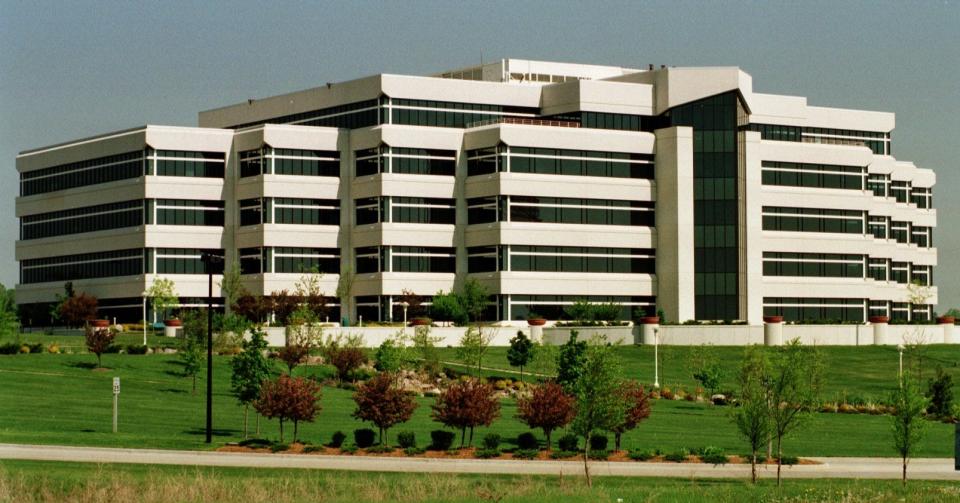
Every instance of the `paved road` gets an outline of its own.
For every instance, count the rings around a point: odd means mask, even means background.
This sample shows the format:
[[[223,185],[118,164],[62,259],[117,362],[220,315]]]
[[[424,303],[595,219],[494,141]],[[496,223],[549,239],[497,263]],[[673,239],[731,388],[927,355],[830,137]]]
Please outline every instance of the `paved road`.
[[[357,471],[558,475],[575,475],[583,472],[582,463],[567,461],[534,461],[379,457],[236,453],[135,449],[0,444],[0,459],[150,464],[352,470]],[[714,465],[683,463],[591,462],[591,473],[602,476],[620,476],[706,478],[748,478],[750,465]],[[895,479],[900,477],[900,461],[894,458],[810,458],[823,464],[784,467],[784,476],[788,478],[862,478]],[[911,479],[945,480],[960,480],[960,472],[954,471],[953,459],[918,459],[911,461],[908,474]],[[776,466],[761,468],[761,477],[775,477]]]

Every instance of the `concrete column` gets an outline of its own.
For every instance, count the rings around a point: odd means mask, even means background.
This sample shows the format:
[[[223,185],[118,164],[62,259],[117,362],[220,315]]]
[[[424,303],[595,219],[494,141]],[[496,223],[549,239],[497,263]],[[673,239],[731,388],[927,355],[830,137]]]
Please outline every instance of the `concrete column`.
[[[764,316],[764,342],[765,346],[781,346],[783,343],[783,337],[782,333],[783,329],[783,320],[782,316]]]
[[[657,150],[657,166],[655,172],[657,209],[655,216],[657,258],[656,263],[657,307],[663,310],[666,318],[671,321],[680,322],[694,318],[694,280],[693,191],[693,129],[688,127],[672,127],[655,131]]]
[[[543,326],[529,326],[530,339],[533,341],[539,343],[543,344]]]
[[[955,318],[952,316],[942,316],[937,318],[937,324],[943,329],[943,344],[956,344],[960,343],[960,337],[954,335],[955,331]]]
[[[655,342],[655,330],[659,330],[660,326],[658,320],[657,322],[643,323],[641,326],[641,343],[645,345],[653,345]]]
[[[738,205],[740,228],[738,234],[739,260],[739,297],[740,317],[752,324],[756,324],[763,319],[762,263],[762,203],[759,195],[762,191],[761,168],[761,136],[759,132],[746,131],[738,134],[740,160],[738,164],[738,185],[740,197]]]
[[[873,345],[883,345],[892,344],[888,340],[888,324],[889,318],[886,316],[873,316],[868,319],[873,327]]]

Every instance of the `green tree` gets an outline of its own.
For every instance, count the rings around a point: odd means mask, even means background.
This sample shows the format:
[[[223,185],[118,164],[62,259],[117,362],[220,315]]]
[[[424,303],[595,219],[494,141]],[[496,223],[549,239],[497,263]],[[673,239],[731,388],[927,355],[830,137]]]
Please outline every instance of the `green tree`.
[[[205,309],[186,311],[183,315],[183,334],[177,354],[178,359],[183,369],[183,376],[192,378],[192,393],[196,394],[197,379],[205,361],[206,355],[205,347],[207,336],[207,317]]]
[[[906,486],[908,461],[914,451],[923,438],[927,427],[923,419],[923,414],[930,401],[923,395],[917,382],[911,378],[908,372],[904,372],[899,379],[899,387],[893,391],[889,400],[894,409],[892,416],[892,432],[894,447],[902,459],[902,483]]]
[[[689,363],[693,378],[706,390],[709,396],[715,394],[720,385],[724,375],[723,367],[720,362],[712,346],[705,344],[692,348],[690,355]]]
[[[938,364],[935,377],[928,382],[928,393],[931,403],[929,408],[929,412],[932,416],[943,417],[948,417],[952,414],[953,408],[953,381],[952,376],[944,371]]]
[[[468,324],[468,316],[460,302],[459,298],[453,293],[446,293],[439,291],[433,296],[430,308],[430,315],[434,320],[451,322],[457,325],[462,326]]]
[[[739,432],[750,445],[751,453],[751,481],[756,484],[757,476],[756,464],[758,453],[763,444],[767,442],[772,432],[772,426],[769,411],[770,398],[768,389],[769,369],[769,362],[762,348],[758,346],[749,346],[746,350],[738,375],[739,392],[738,397],[738,405],[733,411],[732,418]]]
[[[335,293],[340,300],[341,308],[341,317],[344,318],[348,317],[349,313],[349,308],[348,304],[351,298],[355,276],[352,266],[347,265],[342,267],[339,275]]]
[[[404,369],[408,369],[414,367],[417,359],[413,349],[408,343],[410,338],[405,335],[402,330],[395,335],[384,340],[378,348],[375,354],[374,361],[374,365],[375,369],[381,372],[387,372],[395,374]]]
[[[489,348],[494,336],[494,332],[490,331],[485,332],[479,327],[472,326],[467,328],[461,339],[456,352],[457,358],[467,366],[476,366],[478,379],[480,376],[483,359]]]
[[[152,309],[154,313],[159,313],[161,317],[166,315],[166,311],[179,305],[179,299],[175,289],[175,285],[173,281],[167,278],[155,277],[153,282],[146,292],[146,296],[150,301]]]
[[[440,354],[436,346],[440,342],[440,338],[431,335],[431,326],[417,326],[414,330],[414,334],[412,338],[413,353],[411,358],[422,360],[423,368],[430,376],[436,376],[440,374],[442,370],[440,359]]]
[[[464,282],[461,292],[458,296],[461,304],[470,321],[477,323],[481,322],[488,304],[489,294],[489,290],[476,279],[470,278]]]
[[[561,346],[557,358],[557,383],[564,387],[567,392],[573,391],[579,378],[582,374],[586,356],[587,346],[587,342],[578,340],[578,332],[571,329],[571,335],[569,340]]]
[[[510,345],[507,354],[507,358],[510,365],[515,367],[519,367],[520,371],[520,379],[523,383],[523,368],[534,358],[534,344],[522,331],[518,331],[517,335],[509,341]]]
[[[226,308],[229,312],[234,310],[239,299],[243,296],[248,294],[245,290],[242,283],[241,269],[238,260],[233,260],[224,270],[222,278],[219,284]]]
[[[7,336],[19,336],[19,323],[15,298],[15,294],[13,289],[8,289],[0,282],[0,340]]]
[[[585,474],[588,486],[592,486],[588,463],[591,438],[596,432],[605,430],[609,431],[613,430],[623,423],[626,411],[620,391],[622,379],[622,364],[611,346],[603,341],[597,341],[597,343],[589,345],[586,350],[580,375],[575,382],[574,388],[577,399],[576,416],[571,425],[572,431],[584,438],[583,462]]]
[[[256,327],[251,330],[250,339],[240,343],[243,351],[232,358],[231,363],[232,372],[231,379],[231,392],[244,407],[244,438],[248,437],[248,409],[259,396],[262,383],[271,377],[272,371],[272,365],[264,354],[267,348],[267,343],[263,331]],[[257,421],[257,432],[259,435],[259,415]]]
[[[772,432],[776,442],[777,460],[777,484],[781,485],[781,474],[782,442],[784,438],[807,423],[813,416],[813,412],[819,401],[822,371],[822,358],[819,350],[812,347],[804,347],[797,338],[777,349],[772,360],[768,382],[769,390],[770,415]]]

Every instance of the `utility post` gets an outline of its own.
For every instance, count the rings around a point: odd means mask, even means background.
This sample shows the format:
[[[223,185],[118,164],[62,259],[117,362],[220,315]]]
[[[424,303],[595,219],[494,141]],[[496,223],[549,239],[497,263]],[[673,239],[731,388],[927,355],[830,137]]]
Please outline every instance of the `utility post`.
[[[118,429],[118,399],[120,391],[120,377],[113,377],[113,400],[112,429],[113,433],[117,433]]]
[[[206,252],[202,252],[201,259],[204,264],[208,277],[208,302],[207,325],[207,378],[206,401],[206,436],[205,440],[208,444],[212,443],[212,407],[213,365],[212,361],[213,351],[212,329],[213,311],[213,294],[212,286],[213,266],[219,264],[223,263],[224,257]]]

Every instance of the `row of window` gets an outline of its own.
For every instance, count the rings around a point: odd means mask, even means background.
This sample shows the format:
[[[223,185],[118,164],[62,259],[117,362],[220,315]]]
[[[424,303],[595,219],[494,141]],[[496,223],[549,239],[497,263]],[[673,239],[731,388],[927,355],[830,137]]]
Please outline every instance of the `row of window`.
[[[376,125],[380,123],[379,116],[379,108],[380,104],[378,100],[373,99],[310,111],[240,124],[227,127],[234,129],[241,129],[266,123],[279,124],[293,124],[306,126],[331,127],[353,129]]]
[[[161,225],[224,226],[224,201],[187,200],[157,199],[159,200],[148,200],[148,218],[151,213],[149,209],[155,209],[155,223]]]
[[[293,149],[275,149],[266,145],[260,149],[238,152],[241,178],[256,176],[263,174],[336,177],[340,177],[340,155],[338,151],[324,151]]]
[[[848,145],[859,145],[868,147],[877,155],[891,155],[890,140],[890,133],[826,128],[805,127],[781,125],[752,123],[742,128],[751,131],[757,131],[761,133],[761,138],[767,140]]]
[[[456,152],[451,150],[392,147],[387,145],[382,145],[377,148],[362,150],[355,152],[356,160],[356,177],[385,173],[429,175],[455,176]]]
[[[456,273],[456,248],[444,247],[377,246],[356,248],[356,269],[358,273],[395,272],[445,273]]]
[[[763,207],[762,230],[843,233],[864,234],[865,212],[857,210],[845,210],[779,207]]]
[[[932,317],[932,306],[925,304],[912,304],[905,302],[898,302],[842,298],[796,298],[764,297],[763,315],[767,316],[776,315],[783,316],[786,321],[825,320],[832,320],[863,323],[867,316],[888,316],[893,320],[929,321]]]
[[[175,225],[224,226],[224,201],[149,199],[128,201],[78,208],[21,217],[21,239],[25,240],[137,226],[146,224]]]
[[[287,273],[301,273],[307,271],[316,271],[320,273],[339,274],[340,270],[340,251],[336,248],[267,247],[245,248],[239,250],[240,260],[241,274]]]
[[[83,279],[124,276],[156,273],[161,274],[207,274],[207,269],[201,258],[201,253],[208,252],[223,256],[223,250],[182,249],[178,248],[149,248],[147,249],[132,249],[51,257],[39,259],[28,259],[20,262],[20,284],[26,284],[48,282],[59,282]],[[223,273],[223,264],[211,264],[211,272],[218,274]]]
[[[655,254],[653,249],[639,249],[592,247],[569,247],[514,245],[468,247],[468,273],[505,271],[538,272],[605,273],[655,273]]]
[[[654,203],[649,201],[628,201],[570,198],[558,198],[523,196],[492,196],[468,199],[468,221],[469,225],[502,221],[531,222],[575,224],[642,226],[654,227],[655,222]]]
[[[369,224],[381,222],[386,223],[416,223],[439,224],[455,224],[455,200],[443,198],[426,198],[391,196],[357,199],[355,203],[355,213],[357,225]]]
[[[785,162],[762,161],[762,184],[767,185],[789,186],[817,188],[836,188],[841,189],[864,190],[865,167]]]
[[[75,162],[23,173],[20,174],[21,187],[20,196],[25,196],[105,183],[142,176],[144,172],[144,150],[136,151]]]
[[[340,216],[339,199],[273,198],[256,198],[240,200],[240,226],[267,224],[330,225],[336,226],[340,224]]]
[[[610,152],[509,146],[502,144],[496,147],[468,151],[468,177],[499,172],[531,173],[538,174],[654,179],[653,155]]]

